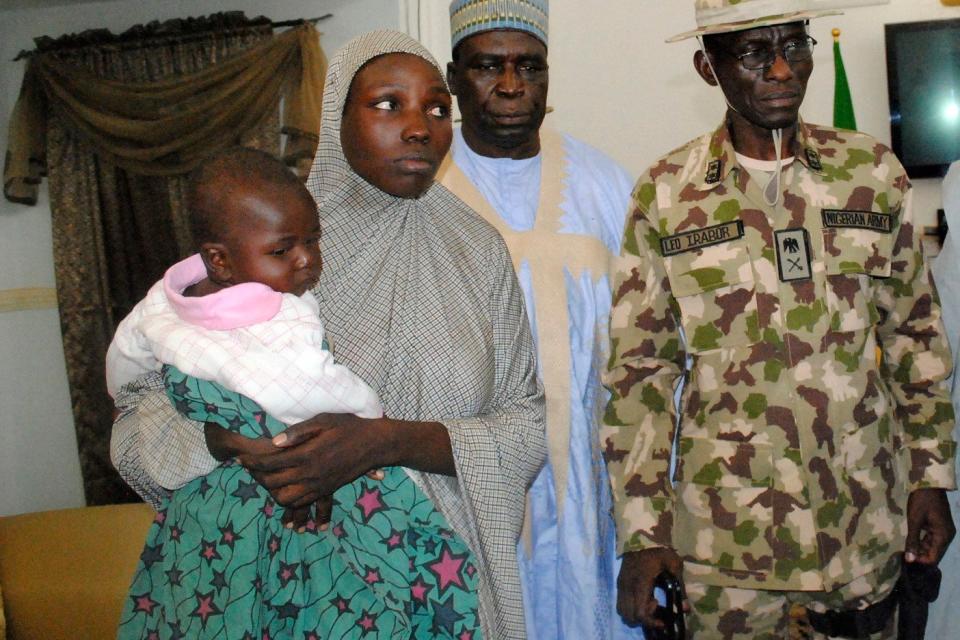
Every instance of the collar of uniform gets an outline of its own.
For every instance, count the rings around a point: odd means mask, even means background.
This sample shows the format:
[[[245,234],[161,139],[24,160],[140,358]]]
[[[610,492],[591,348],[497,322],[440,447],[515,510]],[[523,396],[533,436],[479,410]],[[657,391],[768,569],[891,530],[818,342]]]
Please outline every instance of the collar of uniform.
[[[714,132],[709,140],[701,170],[701,183],[698,187],[699,190],[710,190],[723,183],[735,168],[739,171],[741,167],[737,161],[727,121],[725,120]],[[794,155],[807,169],[819,174],[823,173],[820,151],[806,124],[801,120],[799,121]]]
[[[801,119],[798,124],[798,130],[796,148],[802,152],[796,153],[796,159],[810,171],[822,175],[824,174],[822,162],[823,155],[815,137],[811,133],[811,128],[805,123]]]
[[[711,190],[720,184],[724,182],[734,167],[738,166],[735,159],[735,153],[726,120],[714,131],[707,144],[704,155],[704,159],[701,169],[701,182],[697,189],[701,190]]]

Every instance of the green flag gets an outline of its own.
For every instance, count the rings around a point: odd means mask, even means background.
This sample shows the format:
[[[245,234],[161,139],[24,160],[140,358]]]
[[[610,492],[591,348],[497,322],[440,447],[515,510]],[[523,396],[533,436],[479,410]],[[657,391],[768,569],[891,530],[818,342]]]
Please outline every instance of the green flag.
[[[851,130],[856,130],[857,126],[850,90],[839,44],[839,30],[834,30],[834,38],[835,86],[833,122],[834,127]]]

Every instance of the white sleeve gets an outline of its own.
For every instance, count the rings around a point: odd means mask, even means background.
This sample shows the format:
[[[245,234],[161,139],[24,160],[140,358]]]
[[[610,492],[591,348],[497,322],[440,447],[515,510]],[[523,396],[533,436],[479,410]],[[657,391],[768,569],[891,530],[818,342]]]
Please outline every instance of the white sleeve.
[[[106,378],[108,394],[115,398],[120,387],[131,382],[143,374],[159,370],[161,364],[155,357],[148,340],[140,329],[140,325],[151,304],[150,300],[151,296],[155,297],[157,285],[153,286],[146,297],[137,304],[118,326],[106,353]]]
[[[215,331],[175,322],[176,318],[160,317],[143,322],[143,330],[153,346],[156,360],[173,365],[188,375],[214,382],[254,400],[269,414],[285,424],[293,424],[323,413],[353,413],[366,419],[382,416],[382,407],[376,393],[366,383],[344,366],[336,364],[332,355],[323,345],[324,331],[314,302],[284,294],[280,312],[269,321],[230,331]]]

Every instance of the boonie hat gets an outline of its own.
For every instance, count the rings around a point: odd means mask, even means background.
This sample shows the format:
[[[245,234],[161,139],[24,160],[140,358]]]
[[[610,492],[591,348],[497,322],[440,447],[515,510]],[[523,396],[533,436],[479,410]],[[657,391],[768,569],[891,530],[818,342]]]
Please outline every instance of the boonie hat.
[[[694,0],[696,21],[698,28],[669,38],[666,42],[673,43],[693,37],[746,30],[761,27],[778,25],[807,20],[824,16],[839,15],[844,12],[833,9],[816,9],[812,6],[830,5],[828,1],[820,0]]]
[[[452,49],[456,47],[463,39],[479,33],[495,30],[516,30],[528,33],[547,45],[549,4],[548,0],[454,0],[449,6]]]

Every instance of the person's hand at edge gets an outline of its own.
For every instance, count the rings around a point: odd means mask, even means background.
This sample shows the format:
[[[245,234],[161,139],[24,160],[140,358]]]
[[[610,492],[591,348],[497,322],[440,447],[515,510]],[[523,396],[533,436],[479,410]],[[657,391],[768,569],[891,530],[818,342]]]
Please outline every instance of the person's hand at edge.
[[[663,621],[656,620],[655,613],[658,604],[654,596],[654,582],[662,572],[669,571],[680,583],[683,594],[683,610],[688,612],[689,608],[682,580],[682,560],[673,549],[664,547],[624,553],[622,560],[622,564],[617,581],[617,611],[627,625],[633,626],[642,625],[651,628],[663,629]]]
[[[909,563],[914,562],[931,565],[939,564],[956,532],[945,490],[932,488],[915,489],[909,496],[907,506],[907,519],[908,529],[905,546],[904,560]]]

